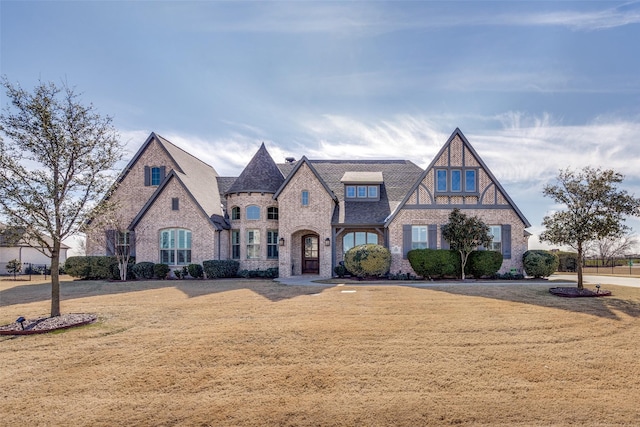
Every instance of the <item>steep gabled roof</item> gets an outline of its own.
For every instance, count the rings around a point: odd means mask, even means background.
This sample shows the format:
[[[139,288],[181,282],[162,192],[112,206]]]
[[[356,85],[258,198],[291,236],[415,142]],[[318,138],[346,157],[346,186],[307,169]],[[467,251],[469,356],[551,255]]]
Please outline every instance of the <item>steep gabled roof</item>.
[[[215,215],[221,216],[224,212],[221,206],[221,199],[217,181],[218,175],[214,168],[175,145],[163,137],[152,132],[121,174],[116,182],[121,182],[152,142],[155,140],[165,152],[173,165],[172,169],[181,183],[207,217],[211,218]],[[155,200],[168,181],[171,174],[168,174],[145,205],[132,222],[137,223]]]
[[[222,216],[222,210],[220,206],[217,207],[218,212],[210,213],[192,190],[200,191],[202,186],[193,186],[193,178],[189,177],[185,174],[174,169],[169,173],[133,220],[129,226],[129,229],[134,229],[139,222],[146,214],[167,186],[170,181],[174,179],[183,187],[194,204],[211,223],[213,227],[219,230],[224,228],[224,219]],[[204,197],[205,203],[208,199],[202,193],[199,197]]]
[[[425,178],[433,169],[440,158],[449,147],[457,135],[464,145],[475,158],[478,163],[505,198],[510,207],[513,209],[526,227],[530,227],[531,225],[523,214],[516,205],[491,171],[466,138],[459,128],[456,128],[447,141],[433,159],[429,166],[425,169],[415,181],[411,187],[406,193],[401,202],[385,222],[388,224],[393,220],[399,211],[407,202],[411,196]]]
[[[254,192],[263,193],[275,193],[284,181],[284,178],[271,156],[267,150],[263,142],[252,159],[226,193]]]
[[[293,163],[279,164],[278,166],[287,177],[281,189],[284,188],[304,160],[314,172],[320,181],[339,204],[332,221],[335,224],[368,225],[382,224],[404,197],[411,186],[423,171],[420,167],[410,161],[404,160],[309,160],[304,157],[300,161]],[[382,174],[383,182],[380,189],[380,200],[363,202],[351,200],[345,203],[344,184],[341,179],[348,172],[357,174],[368,173]],[[280,193],[276,193],[275,198]]]
[[[338,202],[338,199],[333,191],[329,187],[326,182],[313,165],[304,155],[301,159],[294,164],[289,163],[286,165],[279,165],[282,166],[292,165],[292,168],[288,171],[287,176],[283,183],[275,193],[273,197],[275,200],[282,191],[295,175],[302,166],[304,164],[306,164],[314,175],[322,185],[327,192],[332,198],[336,202]]]

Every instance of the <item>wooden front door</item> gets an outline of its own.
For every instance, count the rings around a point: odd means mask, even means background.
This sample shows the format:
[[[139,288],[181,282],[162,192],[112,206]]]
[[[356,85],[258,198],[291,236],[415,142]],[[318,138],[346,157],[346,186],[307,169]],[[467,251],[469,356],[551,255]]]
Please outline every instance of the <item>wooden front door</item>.
[[[319,274],[319,239],[318,235],[306,235],[302,237],[302,274]]]

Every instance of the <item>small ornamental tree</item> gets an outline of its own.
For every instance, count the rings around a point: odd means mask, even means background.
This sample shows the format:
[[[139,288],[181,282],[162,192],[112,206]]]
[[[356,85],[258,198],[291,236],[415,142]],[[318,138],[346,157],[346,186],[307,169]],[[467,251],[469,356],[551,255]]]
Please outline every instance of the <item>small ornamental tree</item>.
[[[353,247],[346,252],[344,261],[346,269],[353,275],[359,277],[374,277],[386,274],[389,270],[391,263],[391,255],[389,250],[383,246],[375,244],[366,244]]]
[[[583,290],[583,277],[582,262],[587,243],[607,238],[620,238],[630,230],[624,223],[625,216],[640,216],[640,199],[628,194],[625,190],[618,189],[618,185],[623,181],[623,175],[612,170],[603,170],[599,168],[586,167],[581,171],[561,170],[554,185],[544,186],[543,194],[566,208],[544,217],[543,224],[545,230],[538,239],[554,244],[570,246],[577,251],[577,288]]]
[[[7,263],[6,268],[9,273],[13,274],[15,280],[17,274],[21,272],[22,268],[22,263],[17,259],[12,259]]]
[[[468,260],[469,254],[480,246],[487,245],[491,242],[492,237],[489,233],[489,227],[481,220],[475,216],[468,217],[457,208],[449,214],[449,223],[444,226],[442,230],[443,238],[450,243],[450,250],[455,250],[460,254],[461,264],[461,279],[465,280],[465,268]]]

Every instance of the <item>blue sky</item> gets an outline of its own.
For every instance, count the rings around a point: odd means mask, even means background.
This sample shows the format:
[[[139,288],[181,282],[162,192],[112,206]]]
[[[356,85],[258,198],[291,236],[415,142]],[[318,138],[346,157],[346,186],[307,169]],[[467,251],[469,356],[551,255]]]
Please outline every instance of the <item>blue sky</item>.
[[[640,2],[518,2],[454,1],[371,2],[55,1],[0,1],[0,72],[27,89],[39,81],[67,82],[84,93],[83,100],[93,103],[101,113],[112,116],[131,157],[153,130],[212,165],[222,175],[238,175],[263,140],[277,162],[287,156],[315,158],[404,158],[426,167],[456,127],[460,128],[532,224],[530,247],[536,247],[543,216],[558,208],[541,194],[543,185],[552,181],[560,168],[591,166],[613,168],[625,174],[624,188],[640,197]],[[640,231],[640,220],[631,220],[628,224]]]

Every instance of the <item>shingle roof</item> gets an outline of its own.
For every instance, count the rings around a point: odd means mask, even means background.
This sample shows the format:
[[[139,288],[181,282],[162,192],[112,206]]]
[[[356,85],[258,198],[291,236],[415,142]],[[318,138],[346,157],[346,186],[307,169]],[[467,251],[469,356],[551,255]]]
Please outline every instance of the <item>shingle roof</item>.
[[[423,171],[420,167],[408,160],[308,160],[313,166],[321,178],[337,198],[339,203],[334,213],[333,224],[365,225],[378,224],[382,225],[387,217],[393,212]],[[344,191],[344,184],[340,181],[346,172],[381,172],[384,180],[380,190],[380,200],[373,202],[357,202],[351,201],[345,202]],[[278,165],[284,176],[288,176],[293,170],[297,163],[286,163]]]
[[[284,178],[265,146],[263,142],[252,159],[226,193],[253,192],[275,193],[284,181]]]

